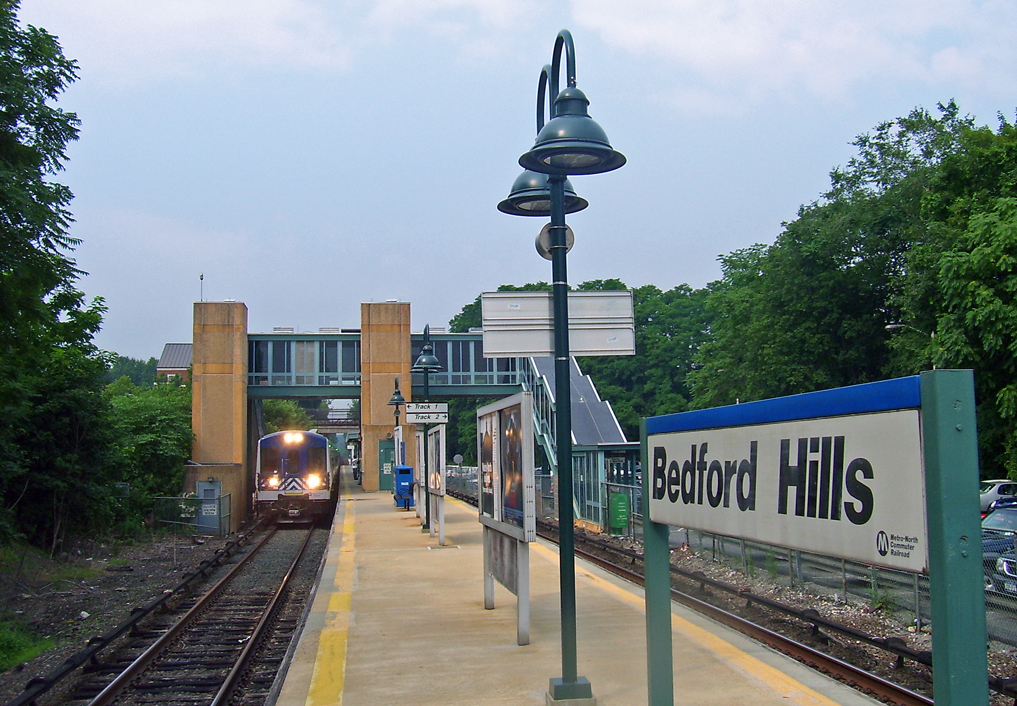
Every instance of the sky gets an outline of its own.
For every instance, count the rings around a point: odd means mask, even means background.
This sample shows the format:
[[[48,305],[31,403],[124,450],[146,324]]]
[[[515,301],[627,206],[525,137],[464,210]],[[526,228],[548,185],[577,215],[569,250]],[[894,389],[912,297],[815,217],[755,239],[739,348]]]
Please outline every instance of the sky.
[[[82,241],[74,253],[88,297],[101,296],[108,307],[99,347],[136,358],[159,357],[164,343],[191,341],[192,301],[233,299],[248,304],[250,332],[359,326],[360,302],[411,301],[412,327],[442,326],[480,293],[503,285],[550,280],[550,267],[532,244],[544,219],[511,217],[495,210],[520,172],[517,159],[534,143],[537,79],[563,27],[575,37],[578,86],[591,100],[590,113],[629,162],[616,172],[570,179],[590,207],[567,218],[577,237],[568,261],[570,283],[617,277],[630,286],[701,287],[721,276],[718,256],[758,243],[771,243],[802,204],[817,200],[829,185],[829,172],[853,156],[852,139],[884,121],[953,99],[980,124],[997,126],[999,113],[1013,121],[1017,107],[1017,5],[1005,0],[858,0],[847,4],[809,0],[544,0],[73,0],[22,0],[21,20],[55,34],[81,70],[59,102],[81,118],[81,138],[69,147],[67,169],[55,178],[74,192],[72,235]]]

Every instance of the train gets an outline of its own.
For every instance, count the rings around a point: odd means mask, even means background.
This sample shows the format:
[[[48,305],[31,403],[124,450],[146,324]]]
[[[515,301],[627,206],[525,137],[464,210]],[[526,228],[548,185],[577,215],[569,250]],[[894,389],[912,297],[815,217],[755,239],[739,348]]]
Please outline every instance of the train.
[[[255,508],[258,516],[268,516],[281,523],[308,522],[331,518],[338,500],[340,461],[338,453],[333,449],[325,436],[310,431],[280,431],[259,438],[257,451]]]

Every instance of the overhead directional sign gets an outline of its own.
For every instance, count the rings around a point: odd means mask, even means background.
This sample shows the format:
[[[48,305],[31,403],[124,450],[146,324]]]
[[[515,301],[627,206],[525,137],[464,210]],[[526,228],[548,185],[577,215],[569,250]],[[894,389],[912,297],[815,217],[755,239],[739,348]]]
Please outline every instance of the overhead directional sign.
[[[433,403],[426,402],[422,403],[405,403],[405,411],[408,413],[415,413],[429,412],[448,413],[448,403]]]
[[[405,414],[406,424],[447,424],[449,416],[447,412],[408,412]]]

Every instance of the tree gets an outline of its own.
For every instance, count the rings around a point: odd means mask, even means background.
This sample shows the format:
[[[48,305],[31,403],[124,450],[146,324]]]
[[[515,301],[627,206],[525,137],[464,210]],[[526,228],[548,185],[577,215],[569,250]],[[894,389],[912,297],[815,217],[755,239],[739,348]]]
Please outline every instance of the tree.
[[[908,255],[909,274],[899,302],[902,319],[936,338],[911,331],[898,339],[901,350],[909,340],[926,351],[925,358],[941,367],[967,367],[974,368],[982,471],[985,476],[999,476],[1001,468],[1017,478],[1017,387],[1013,384],[1017,349],[1017,276],[1014,271],[1017,253],[1014,230],[1017,193],[1017,128],[1001,117],[998,130],[966,125],[959,131],[958,148],[943,158],[921,203],[926,236]]]
[[[308,430],[313,425],[313,421],[306,411],[295,400],[279,399],[268,399],[263,402],[263,407],[265,426],[268,433],[273,433],[286,430]]]
[[[879,380],[914,364],[915,348],[905,351],[891,346],[887,325],[901,320],[901,293],[907,287],[909,252],[926,234],[922,216],[923,199],[944,158],[958,150],[961,136],[971,121],[959,118],[956,104],[941,105],[939,118],[919,108],[904,118],[886,122],[854,141],[859,150],[844,169],[831,172],[831,188],[819,201],[802,207],[794,221],[785,224],[773,245],[749,248],[721,257],[723,279],[710,285],[708,308],[711,340],[703,346],[698,360],[702,366],[691,375],[695,407],[705,407]]]
[[[78,136],[78,117],[52,104],[75,76],[76,62],[64,57],[56,38],[39,28],[18,26],[18,1],[0,4],[0,419],[0,543],[21,535],[55,550],[68,531],[95,528],[109,516],[110,448],[107,402],[103,399],[101,379],[109,361],[92,343],[105,308],[98,298],[88,306],[74,284],[79,273],[68,253],[78,242],[68,234],[70,190],[49,178],[63,168],[67,144]]]
[[[125,374],[107,387],[107,395],[111,402],[112,422],[119,454],[117,482],[130,484],[131,496],[142,500],[154,495],[179,495],[182,491],[185,465],[190,457],[193,438],[191,426],[191,388],[189,384],[181,385],[174,381],[142,386],[134,385]]]
[[[105,378],[108,384],[118,380],[123,376],[127,376],[134,385],[140,386],[153,384],[156,380],[156,375],[158,359],[151,356],[147,361],[126,356],[118,355],[112,364]]]

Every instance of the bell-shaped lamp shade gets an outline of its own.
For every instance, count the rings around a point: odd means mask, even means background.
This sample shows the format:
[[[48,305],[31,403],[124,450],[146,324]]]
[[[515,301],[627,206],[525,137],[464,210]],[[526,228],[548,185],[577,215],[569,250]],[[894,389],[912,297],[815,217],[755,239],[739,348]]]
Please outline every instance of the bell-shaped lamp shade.
[[[406,400],[401,393],[398,386],[398,380],[396,380],[395,390],[392,396],[387,404],[392,406],[396,406],[398,411],[398,406],[406,404]]]
[[[611,147],[605,132],[588,114],[589,101],[580,89],[568,87],[561,91],[555,101],[555,117],[548,122],[538,134],[533,148],[519,158],[519,164],[526,169],[546,174],[567,175],[582,175],[604,173],[625,165],[626,157]]]
[[[424,345],[420,354],[411,369],[412,372],[425,374],[440,371],[442,367],[438,359],[433,352],[433,347],[429,342]]]
[[[498,210],[511,215],[528,216],[541,216],[546,217],[550,215],[550,191],[547,174],[526,170],[515,181],[508,197],[498,204]],[[564,184],[565,198],[565,210],[567,214],[580,211],[588,207],[588,202],[576,194],[570,182],[566,179]]]

